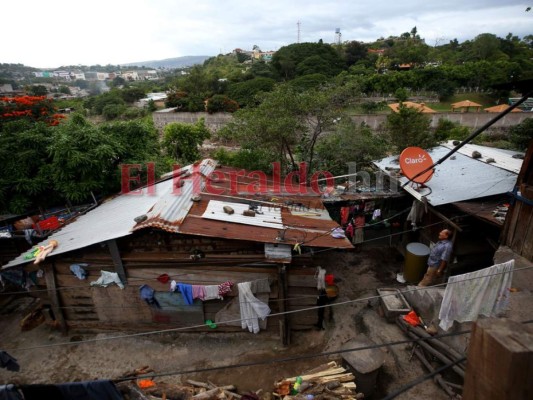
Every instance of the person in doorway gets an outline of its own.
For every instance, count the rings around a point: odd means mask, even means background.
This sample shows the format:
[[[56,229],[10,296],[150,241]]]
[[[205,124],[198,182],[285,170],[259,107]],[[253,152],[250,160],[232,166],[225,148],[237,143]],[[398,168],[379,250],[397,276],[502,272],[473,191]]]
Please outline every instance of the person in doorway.
[[[352,241],[353,244],[356,250],[356,251],[360,251],[362,247],[362,243],[364,242],[364,236],[363,231],[365,224],[365,217],[363,213],[358,213],[360,214],[356,215],[353,221],[354,229],[354,235]]]
[[[452,242],[450,241],[451,231],[447,229],[445,229],[439,232],[438,241],[431,250],[428,260],[428,268],[423,278],[418,285],[419,287],[432,286],[438,284],[450,260],[452,252],[453,246]]]

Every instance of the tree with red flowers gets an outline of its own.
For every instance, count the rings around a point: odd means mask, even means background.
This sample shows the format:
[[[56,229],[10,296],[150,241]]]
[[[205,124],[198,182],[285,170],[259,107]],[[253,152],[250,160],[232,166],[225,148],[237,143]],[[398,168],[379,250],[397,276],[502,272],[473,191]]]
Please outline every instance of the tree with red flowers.
[[[51,126],[58,125],[61,119],[65,118],[65,116],[61,114],[55,113],[55,108],[51,99],[47,99],[46,96],[34,96],[24,95],[26,96],[8,97],[0,97],[0,126],[7,122],[21,120],[25,120],[33,122],[44,122]]]

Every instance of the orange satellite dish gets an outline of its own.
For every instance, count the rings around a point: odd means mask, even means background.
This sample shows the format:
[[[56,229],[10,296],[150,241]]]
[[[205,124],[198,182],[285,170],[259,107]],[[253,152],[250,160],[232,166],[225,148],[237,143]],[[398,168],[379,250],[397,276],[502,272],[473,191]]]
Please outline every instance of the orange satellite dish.
[[[418,147],[408,147],[401,152],[399,161],[402,172],[409,179],[416,183],[422,184],[428,182],[433,175],[435,169],[431,169],[419,176],[413,179],[417,174],[433,165],[432,157],[424,150]]]

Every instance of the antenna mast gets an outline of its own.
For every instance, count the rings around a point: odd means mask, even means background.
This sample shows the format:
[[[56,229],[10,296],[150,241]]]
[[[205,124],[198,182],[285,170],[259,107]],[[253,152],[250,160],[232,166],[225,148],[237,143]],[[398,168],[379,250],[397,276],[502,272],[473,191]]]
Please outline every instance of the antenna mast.
[[[336,28],[335,31],[335,44],[340,45],[341,43],[341,35],[340,28]]]
[[[301,30],[300,32],[301,23],[299,20],[297,23],[297,43],[300,43],[301,35],[300,37]]]

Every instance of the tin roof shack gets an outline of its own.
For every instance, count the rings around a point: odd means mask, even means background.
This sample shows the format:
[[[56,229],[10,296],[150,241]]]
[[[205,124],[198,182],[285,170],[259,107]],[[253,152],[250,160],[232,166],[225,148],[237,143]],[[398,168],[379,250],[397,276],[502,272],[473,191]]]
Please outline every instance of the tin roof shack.
[[[58,242],[58,246],[38,265],[21,255],[3,267],[2,273],[23,268],[27,272],[44,269],[44,277],[38,279],[38,287],[46,287],[46,298],[63,329],[106,330],[124,329],[140,331],[169,328],[189,328],[194,331],[242,331],[238,283],[251,282],[251,290],[258,301],[268,305],[274,316],[259,322],[259,328],[274,336],[280,335],[284,343],[289,342],[290,328],[311,328],[317,319],[315,312],[283,313],[315,305],[317,288],[312,256],[313,249],[352,249],[350,242],[344,238],[333,238],[332,231],[339,226],[330,218],[321,201],[319,194],[307,193],[289,196],[269,178],[258,191],[256,177],[245,172],[216,167],[214,160],[205,160],[177,171],[174,177],[137,191],[110,199],[47,238]],[[105,287],[93,286],[102,271],[117,273],[124,288],[120,288],[113,283]],[[201,286],[199,298],[188,299],[191,289],[178,284]],[[213,298],[212,289],[219,286],[219,298]],[[141,285],[147,285],[143,291],[148,297],[140,298]],[[177,284],[178,292],[173,292],[172,281]],[[301,299],[288,301],[283,299],[296,297]],[[87,279],[78,272],[88,273]]]
[[[411,242],[420,242],[429,244],[435,241],[440,230],[447,228],[453,229],[454,253],[455,259],[451,269],[457,273],[492,265],[492,259],[497,248],[509,198],[506,193],[511,191],[515,185],[523,155],[513,151],[498,149],[475,145],[466,145],[443,163],[436,166],[433,176],[425,185],[410,183],[403,188],[414,198],[412,211],[407,217],[403,228],[407,231],[413,228],[411,232],[403,235],[400,251],[405,254],[405,246]],[[374,164],[396,181],[400,187],[409,180],[401,172],[397,155],[374,162]],[[450,141],[428,151],[434,162],[441,159],[455,146]]]

